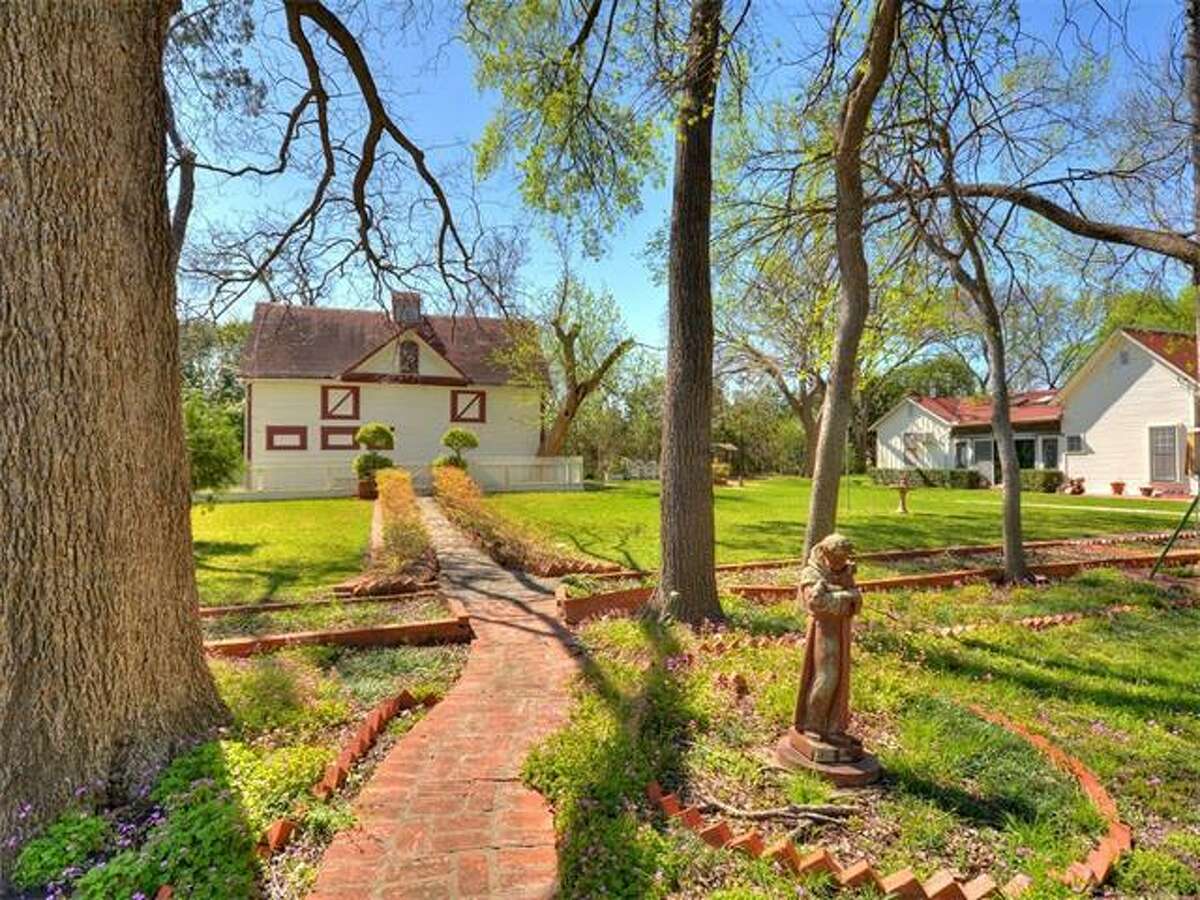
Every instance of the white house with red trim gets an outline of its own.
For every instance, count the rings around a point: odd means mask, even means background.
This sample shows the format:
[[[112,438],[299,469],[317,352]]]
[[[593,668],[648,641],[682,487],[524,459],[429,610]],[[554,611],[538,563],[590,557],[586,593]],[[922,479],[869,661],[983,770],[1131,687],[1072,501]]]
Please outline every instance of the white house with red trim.
[[[1195,397],[1198,389],[1196,340],[1193,335],[1131,328],[1114,331],[1059,391],[1045,390],[1013,394],[1010,411],[1021,468],[1061,469],[1068,478],[1083,478],[1087,493],[1110,494],[1112,482],[1123,482],[1130,495],[1147,486],[1160,494],[1191,493],[1197,486],[1191,463],[1196,420]],[[999,466],[990,424],[992,406],[986,398],[907,396],[874,423],[877,465],[881,468],[975,468],[989,484],[999,482]]]
[[[511,334],[507,320],[471,316],[453,317],[424,315],[419,294],[394,294],[392,312],[271,304],[257,304],[240,372],[245,385],[245,486],[250,492],[274,495],[352,494],[356,484],[350,465],[359,451],[352,438],[360,425],[375,420],[394,427],[397,448],[387,455],[412,472],[418,486],[428,486],[430,462],[446,451],[439,442],[449,426],[469,428],[479,437],[479,449],[467,453],[471,474],[487,490],[522,490],[579,486],[582,480],[582,460],[574,457],[539,457],[542,397],[539,388],[515,381],[500,359]]]

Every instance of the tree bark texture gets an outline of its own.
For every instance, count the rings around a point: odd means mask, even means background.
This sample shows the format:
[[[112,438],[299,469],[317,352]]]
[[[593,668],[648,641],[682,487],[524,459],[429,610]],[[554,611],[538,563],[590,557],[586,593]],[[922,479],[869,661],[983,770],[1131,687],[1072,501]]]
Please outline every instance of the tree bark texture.
[[[0,593],[0,839],[52,818],[81,786],[102,784],[113,801],[149,778],[183,740],[218,721],[222,710],[202,655],[190,532],[188,476],[183,435],[171,236],[166,195],[162,50],[170,4],[160,1],[79,0],[0,5],[0,273]]]
[[[834,164],[836,189],[835,224],[839,277],[839,309],[832,364],[827,384],[817,443],[804,553],[835,529],[838,495],[853,404],[853,393],[859,346],[870,306],[870,276],[864,248],[864,196],[861,151],[870,112],[888,71],[895,37],[900,0],[876,0],[863,65],[858,69],[843,106],[835,142]]]
[[[1002,482],[1002,540],[1004,557],[1005,579],[1009,582],[1022,582],[1029,578],[1022,538],[1020,470],[1010,412],[1010,401],[1007,381],[1006,354],[1001,318],[992,297],[973,294],[974,302],[984,321],[984,335],[989,367],[989,386],[993,407],[991,422],[1001,466]],[[978,272],[975,277],[977,281],[986,276]]]
[[[721,616],[715,580],[713,500],[711,470],[711,431],[714,336],[710,260],[713,124],[720,65],[720,22],[723,0],[692,0],[687,62],[678,111],[668,264],[668,338],[661,465],[660,537],[662,562],[659,586],[651,603],[654,609],[691,624]]]
[[[1187,87],[1191,118],[1190,127],[1190,153],[1193,196],[1192,201],[1194,234],[1200,234],[1200,0],[1186,0],[1186,39],[1185,54]],[[1191,282],[1197,298],[1194,311],[1194,327],[1196,334],[1197,350],[1200,354],[1200,258],[1191,263]],[[1200,392],[1196,392],[1193,399],[1194,415],[1193,427],[1200,430]],[[1200,456],[1200,432],[1193,431],[1193,467],[1200,470],[1195,457]]]

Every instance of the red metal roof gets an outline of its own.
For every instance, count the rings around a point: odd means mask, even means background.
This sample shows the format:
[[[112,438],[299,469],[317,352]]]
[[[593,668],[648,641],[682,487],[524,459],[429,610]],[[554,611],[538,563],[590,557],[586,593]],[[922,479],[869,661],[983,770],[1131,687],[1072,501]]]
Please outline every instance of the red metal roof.
[[[923,408],[945,421],[957,426],[990,425],[993,406],[990,398],[973,396],[949,396],[937,397],[916,395],[910,398]],[[1013,425],[1026,425],[1058,422],[1062,415],[1062,407],[1055,402],[1057,390],[1035,390],[1011,394],[1010,400],[1010,417]]]
[[[1192,378],[1197,379],[1197,346],[1195,336],[1183,333],[1130,328],[1123,328],[1123,333]]]

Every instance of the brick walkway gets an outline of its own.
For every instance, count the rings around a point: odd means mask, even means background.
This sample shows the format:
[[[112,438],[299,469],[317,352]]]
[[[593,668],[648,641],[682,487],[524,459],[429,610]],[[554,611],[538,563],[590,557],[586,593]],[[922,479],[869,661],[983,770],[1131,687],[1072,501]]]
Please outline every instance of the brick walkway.
[[[556,891],[556,857],[552,813],[543,798],[520,782],[520,767],[530,748],[566,720],[569,678],[576,670],[569,634],[556,619],[552,590],[545,582],[501,569],[443,517],[433,500],[421,498],[422,509],[441,562],[443,588],[467,607],[477,636],[461,679],[447,696],[382,761],[354,804],[359,826],[337,836],[324,857],[312,899],[384,898],[551,897]]]

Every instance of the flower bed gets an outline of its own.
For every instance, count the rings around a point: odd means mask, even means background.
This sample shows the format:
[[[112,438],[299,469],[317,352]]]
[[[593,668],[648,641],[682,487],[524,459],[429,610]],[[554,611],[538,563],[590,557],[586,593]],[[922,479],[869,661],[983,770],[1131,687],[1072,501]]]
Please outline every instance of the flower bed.
[[[600,573],[619,570],[615,565],[566,556],[549,548],[535,535],[486,505],[480,487],[462,470],[451,465],[434,468],[434,493],[445,514],[453,523],[473,537],[493,559],[503,566],[527,571],[537,575],[551,577],[572,573]]]
[[[73,896],[90,900],[153,895],[169,884],[177,897],[303,897],[314,876],[322,848],[336,831],[354,824],[347,799],[369,773],[371,764],[422,715],[421,707],[401,712],[378,731],[374,746],[362,754],[339,791],[322,798],[312,792],[348,745],[359,738],[363,721],[382,703],[406,691],[417,697],[443,694],[458,677],[467,655],[464,647],[361,649],[306,647],[245,660],[212,659],[209,664],[231,717],[229,725],[179,753],[130,804],[108,808],[92,785],[78,791],[79,807],[35,835],[22,835],[15,879],[19,897]],[[296,825],[287,850],[266,859],[258,850],[270,825],[281,817],[290,816]]]
[[[334,594],[357,596],[377,594],[392,594],[424,589],[437,577],[438,563],[413,490],[411,476],[405,469],[387,468],[374,474],[378,495],[374,509],[368,571],[335,587]]]

